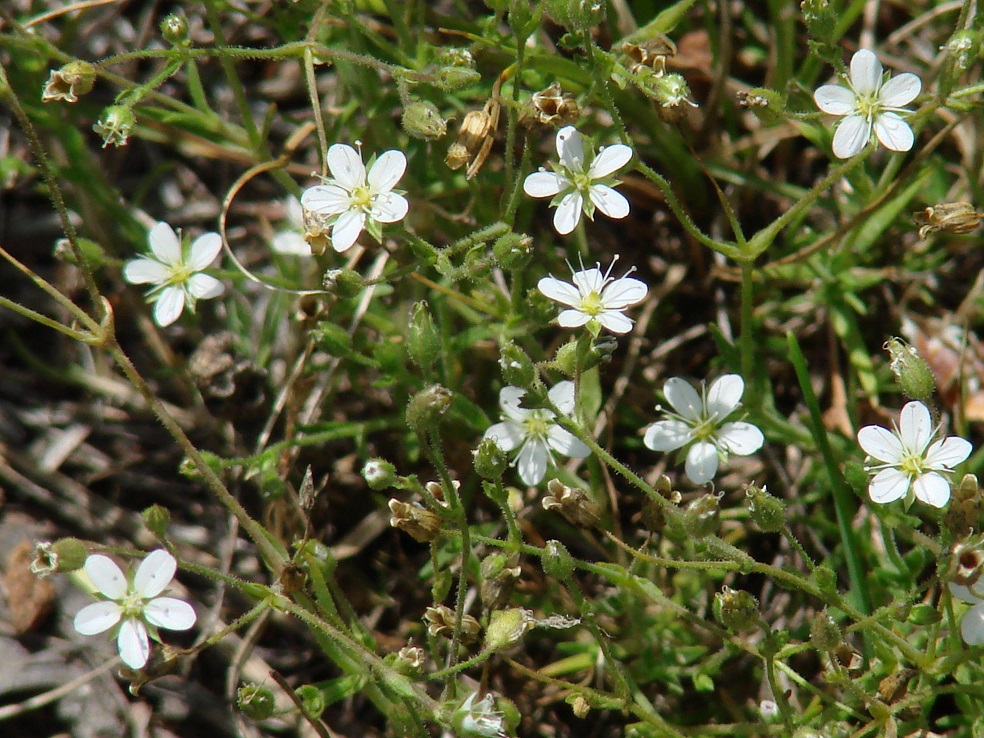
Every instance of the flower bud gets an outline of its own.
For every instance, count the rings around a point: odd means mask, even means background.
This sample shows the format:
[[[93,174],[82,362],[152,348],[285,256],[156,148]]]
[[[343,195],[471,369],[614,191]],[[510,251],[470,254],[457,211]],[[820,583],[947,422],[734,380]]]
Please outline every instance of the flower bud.
[[[498,553],[494,553],[482,560],[480,567],[481,576],[480,597],[484,607],[487,612],[499,610],[506,604],[516,581],[520,575],[521,569],[517,564],[517,557]]]
[[[533,128],[539,126],[561,127],[574,124],[580,116],[580,110],[576,99],[568,93],[564,92],[558,82],[554,82],[547,88],[533,94],[528,102],[523,106],[517,122],[527,128]]]
[[[302,710],[307,717],[316,721],[328,706],[328,700],[325,691],[313,684],[306,684],[295,688],[295,694],[299,698]]]
[[[454,632],[455,614],[453,610],[445,605],[428,607],[425,611],[424,618],[427,623],[428,632],[435,637],[451,638]],[[479,622],[471,615],[463,614],[460,637],[461,642],[467,644],[476,642],[481,629]]]
[[[323,288],[333,295],[345,299],[357,296],[365,288],[365,283],[361,275],[350,269],[331,269],[325,272],[323,279]]]
[[[439,384],[435,384],[419,392],[411,398],[406,411],[406,419],[409,426],[418,434],[424,434],[437,427],[441,418],[450,408],[453,401],[453,392]]]
[[[419,543],[428,543],[434,540],[440,532],[442,522],[441,517],[417,503],[405,503],[395,499],[390,499],[388,504],[391,512],[390,525],[407,533]]]
[[[83,542],[74,538],[63,538],[54,542],[40,541],[35,544],[34,557],[29,566],[30,570],[35,576],[43,578],[55,573],[68,573],[81,569],[88,555],[88,550]]]
[[[766,123],[773,123],[785,117],[786,113],[787,95],[778,91],[762,87],[757,87],[744,91],[739,91],[736,96],[739,105],[750,110],[761,120]]]
[[[497,610],[493,612],[485,635],[483,650],[489,652],[496,652],[506,650],[520,643],[524,635],[535,626],[536,621],[531,611],[523,608],[512,608],[505,610]]]
[[[702,538],[716,533],[719,527],[720,501],[722,494],[708,493],[698,498],[689,504],[684,512],[684,525],[688,533],[695,538]]]
[[[765,487],[760,488],[750,484],[746,490],[746,503],[751,518],[761,530],[768,532],[778,532],[783,530],[786,524],[785,513],[785,505],[782,501],[768,493]]]
[[[414,100],[405,107],[402,116],[402,125],[407,134],[415,138],[423,140],[435,140],[444,136],[447,131],[447,124],[434,104],[428,101]]]
[[[52,71],[42,93],[42,102],[59,101],[76,102],[79,96],[84,95],[92,90],[95,80],[95,67],[88,62],[77,60],[69,63],[57,70]]]
[[[812,571],[812,577],[816,582],[821,591],[827,594],[833,594],[837,593],[837,575],[830,566],[826,564],[822,564]]]
[[[557,540],[548,540],[544,547],[544,552],[540,562],[545,573],[549,576],[560,581],[565,581],[571,576],[574,570],[574,562],[565,546]]]
[[[982,499],[976,475],[966,473],[955,490],[950,504],[944,516],[944,526],[951,532],[955,539],[962,539],[970,535],[972,531],[980,529],[980,512]]]
[[[173,13],[166,16],[160,23],[159,28],[162,38],[168,43],[175,47],[182,46],[186,47],[190,45],[189,34],[189,24],[187,19],[184,15],[177,13]]]
[[[511,341],[501,348],[499,363],[503,379],[507,385],[526,389],[535,384],[538,378],[537,370],[529,356],[515,343]]]
[[[155,504],[147,508],[142,512],[142,516],[144,525],[151,534],[160,541],[164,541],[167,536],[167,530],[170,520],[170,514],[167,509],[159,505]]]
[[[461,66],[444,66],[437,70],[434,77],[435,84],[441,89],[447,92],[458,90],[471,85],[477,84],[481,79],[481,74],[473,68]]]
[[[370,488],[375,491],[379,491],[392,487],[396,479],[396,470],[393,464],[383,459],[377,458],[372,458],[367,461],[363,467],[361,474]]]
[[[256,721],[264,720],[272,716],[276,708],[275,699],[272,691],[267,687],[254,683],[250,683],[239,688],[237,692],[237,705],[244,715],[250,719]]]
[[[753,595],[746,591],[733,589],[725,585],[720,593],[716,594],[713,608],[716,619],[726,628],[733,631],[751,630],[758,627],[761,620],[758,601]]]
[[[542,505],[545,510],[556,510],[561,513],[566,520],[572,524],[585,529],[596,527],[600,519],[601,509],[599,504],[589,497],[585,491],[579,488],[572,488],[565,485],[557,479],[551,479],[548,483],[548,495],[542,499]]]
[[[698,106],[689,99],[691,92],[685,78],[677,73],[672,73],[657,77],[650,77],[649,90],[660,106],[663,111],[676,109],[680,109],[683,104],[693,107]]]
[[[110,145],[119,147],[126,144],[136,122],[136,118],[130,106],[114,105],[105,109],[103,115],[98,122],[93,125],[93,131],[103,138],[103,148]]]
[[[916,349],[898,338],[893,338],[885,343],[884,347],[889,353],[891,359],[890,367],[903,394],[912,399],[926,402],[930,401],[936,389],[935,378],[932,371],[926,361],[920,357]]]
[[[412,361],[425,372],[429,370],[440,355],[441,347],[441,338],[428,309],[427,301],[421,301],[416,303],[411,307],[408,325],[407,344],[408,353]]]
[[[984,219],[984,213],[978,212],[972,204],[967,202],[955,202],[951,203],[942,203],[926,208],[920,212],[913,213],[913,220],[920,226],[919,233],[920,238],[925,238],[929,235],[941,231],[952,234],[966,234],[975,230]]]
[[[352,338],[348,331],[341,326],[327,321],[320,321],[311,331],[310,335],[318,349],[334,357],[344,357],[352,352]]]
[[[493,480],[501,478],[508,465],[508,455],[493,438],[484,438],[474,452],[474,470],[484,479]]]
[[[829,5],[828,0],[802,0],[801,5],[803,20],[811,37],[825,44],[833,44],[837,39],[835,38],[837,19],[833,10]]]
[[[594,0],[546,0],[543,4],[544,10],[552,20],[572,33],[584,35],[588,33],[605,18],[605,4]]]
[[[652,533],[660,533],[666,525],[666,514],[663,508],[666,506],[647,496],[642,502],[641,519],[643,526]],[[672,505],[678,505],[682,498],[680,492],[673,489],[672,483],[669,477],[664,474],[658,478],[653,486],[657,493]]]
[[[532,255],[532,237],[526,234],[508,233],[496,239],[492,250],[495,260],[502,268],[513,271],[520,270],[527,266]]]
[[[842,636],[840,628],[829,614],[825,610],[815,614],[811,627],[810,634],[811,644],[817,649],[823,651],[832,651],[842,643]]]

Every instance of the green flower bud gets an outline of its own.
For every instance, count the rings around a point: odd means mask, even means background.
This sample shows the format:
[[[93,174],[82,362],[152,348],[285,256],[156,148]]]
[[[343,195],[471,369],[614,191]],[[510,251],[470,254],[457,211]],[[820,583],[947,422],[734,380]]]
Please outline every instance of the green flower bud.
[[[684,525],[688,533],[695,538],[702,538],[716,533],[719,527],[720,502],[721,494],[710,493],[701,496],[689,504],[684,513]]]
[[[749,109],[762,121],[768,123],[773,123],[785,118],[786,112],[787,96],[778,91],[762,87],[757,87],[746,91],[740,91],[737,95],[738,104]]]
[[[372,458],[367,461],[363,467],[361,473],[371,490],[379,491],[392,487],[396,479],[396,470],[393,464],[381,458]]]
[[[746,490],[746,497],[745,501],[749,511],[750,516],[760,529],[767,532],[778,532],[784,529],[786,525],[785,512],[785,505],[782,501],[768,493],[765,487],[760,488],[751,484]]]
[[[725,585],[720,593],[716,594],[713,609],[715,617],[723,626],[732,631],[750,630],[758,627],[761,621],[758,600],[749,592],[742,590],[735,590]]]
[[[934,606],[924,603],[920,603],[913,606],[907,619],[910,622],[917,625],[927,625],[939,622],[941,618],[940,614]]]
[[[82,541],[74,538],[62,538],[55,542],[40,541],[35,544],[34,557],[29,567],[31,572],[38,577],[45,577],[55,573],[68,573],[81,569],[88,555],[88,549]]]
[[[833,44],[836,40],[835,35],[837,23],[837,17],[829,5],[828,0],[802,0],[801,7],[804,22],[809,34],[812,38],[825,44]]]
[[[437,70],[434,79],[436,85],[441,89],[448,92],[458,90],[477,83],[481,80],[481,74],[476,70],[471,68],[459,66],[445,66]]]
[[[577,353],[578,343],[576,339],[572,339],[567,343],[560,347],[556,353],[554,360],[554,364],[558,370],[567,375],[573,377],[577,372]]]
[[[165,41],[173,46],[190,46],[189,33],[189,26],[187,18],[183,14],[173,13],[165,17],[161,22],[159,28],[162,37]]]
[[[811,626],[810,635],[811,644],[817,649],[823,651],[832,651],[842,643],[842,634],[840,628],[833,619],[826,611],[816,613]]]
[[[408,354],[413,362],[425,372],[431,368],[439,356],[442,345],[440,335],[428,310],[428,305],[426,301],[421,301],[414,304],[411,308],[408,324],[407,343]]]
[[[272,691],[267,687],[252,683],[240,687],[237,692],[237,704],[242,713],[251,720],[258,721],[271,717],[276,709],[275,698]]]
[[[300,700],[302,709],[307,716],[313,719],[318,719],[328,705],[325,693],[316,686],[310,685],[303,685],[295,689],[295,693]]]
[[[402,125],[407,134],[415,138],[426,140],[435,140],[445,136],[447,129],[447,125],[436,106],[429,101],[415,100],[405,106],[402,117]]]
[[[344,357],[352,352],[352,338],[346,329],[334,323],[323,321],[317,324],[311,331],[311,335],[318,349],[335,357]]]
[[[525,234],[519,234],[510,232],[500,237],[495,241],[492,251],[497,262],[502,268],[514,271],[523,269],[527,266],[532,256],[532,237]]]
[[[505,451],[491,438],[484,438],[474,452],[474,470],[484,479],[493,480],[501,478],[508,465],[508,457]]]
[[[924,402],[929,402],[935,392],[936,387],[935,378],[932,371],[926,361],[920,357],[916,349],[898,338],[893,338],[885,343],[884,347],[889,353],[891,359],[890,367],[903,394],[912,399]]]
[[[136,118],[131,108],[127,106],[115,105],[106,108],[100,120],[92,126],[94,131],[103,138],[103,148],[110,145],[119,147],[126,144],[136,122]]]
[[[536,622],[531,611],[521,608],[511,608],[506,610],[497,610],[493,612],[488,626],[486,630],[483,650],[490,652],[496,652],[508,649],[520,643],[524,635],[535,626]]]
[[[409,426],[420,436],[437,427],[441,418],[450,408],[453,401],[453,392],[437,383],[419,392],[410,399],[406,414],[406,419]]]
[[[325,272],[323,279],[323,288],[331,294],[344,299],[355,297],[364,289],[365,283],[361,275],[351,269],[331,269]]]
[[[167,509],[159,505],[155,504],[147,508],[142,512],[143,522],[148,531],[160,541],[164,541],[167,536],[167,530],[170,520],[170,514]]]
[[[571,576],[574,570],[574,562],[565,546],[557,540],[550,540],[545,543],[544,553],[541,559],[541,565],[545,573],[549,576],[560,581],[565,581]]]
[[[812,576],[823,593],[834,594],[838,592],[837,581],[837,574],[826,564],[822,564],[813,571]]]
[[[501,349],[499,362],[503,380],[509,385],[526,389],[535,384],[538,378],[537,370],[530,358],[523,349],[513,342],[509,342]]]

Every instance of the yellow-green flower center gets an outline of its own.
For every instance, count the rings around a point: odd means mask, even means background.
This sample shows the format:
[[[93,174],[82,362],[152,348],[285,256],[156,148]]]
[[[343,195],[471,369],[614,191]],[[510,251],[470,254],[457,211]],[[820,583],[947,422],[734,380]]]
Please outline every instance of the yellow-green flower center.
[[[601,296],[597,291],[593,291],[582,298],[580,308],[581,312],[591,316],[596,316],[602,312],[603,308],[603,304]]]
[[[906,457],[902,459],[898,465],[899,469],[907,474],[911,477],[919,476],[926,472],[927,468],[925,464],[925,459],[922,455],[918,455],[910,452]]]
[[[870,121],[879,113],[880,107],[879,101],[875,98],[858,95],[856,98],[856,110],[859,115]]]
[[[534,412],[524,419],[523,425],[526,436],[534,438],[546,438],[550,425],[549,419],[538,412]]]
[[[373,200],[373,195],[368,186],[363,185],[353,189],[350,194],[352,206],[360,208],[368,209]]]

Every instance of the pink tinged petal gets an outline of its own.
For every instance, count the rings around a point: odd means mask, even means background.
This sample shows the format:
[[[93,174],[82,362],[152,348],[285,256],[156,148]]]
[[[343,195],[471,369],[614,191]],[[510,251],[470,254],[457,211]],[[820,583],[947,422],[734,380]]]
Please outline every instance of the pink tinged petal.
[[[544,442],[538,440],[530,439],[524,445],[517,458],[517,467],[521,480],[528,485],[535,485],[541,482],[547,472],[549,453]]]
[[[901,152],[909,151],[912,147],[914,142],[914,135],[908,124],[898,115],[892,112],[883,112],[874,119],[874,131],[879,141],[889,150]]]
[[[581,292],[573,285],[553,277],[548,276],[540,279],[537,285],[538,290],[547,297],[564,305],[572,307],[577,307],[581,305]]]
[[[180,287],[174,286],[170,286],[163,290],[156,301],[154,309],[154,319],[160,327],[166,327],[174,323],[180,316],[183,310],[185,303],[185,296],[184,292]]]
[[[409,204],[406,198],[398,194],[389,192],[377,197],[372,206],[371,211],[371,216],[377,221],[381,223],[393,223],[401,220],[407,215],[409,208]]]
[[[722,421],[728,415],[738,406],[744,390],[744,383],[741,375],[729,374],[720,377],[711,384],[707,393],[705,410],[709,416],[713,416]]]
[[[699,442],[688,451],[685,464],[685,471],[689,479],[694,483],[700,485],[711,481],[717,472],[719,460],[717,450],[712,443],[705,442]]]
[[[643,282],[633,278],[625,277],[611,281],[601,292],[602,302],[606,309],[621,310],[638,303],[645,299],[648,292],[648,286]]]
[[[567,179],[553,172],[541,171],[530,174],[524,181],[524,192],[531,197],[539,198],[552,197],[557,194],[570,185]]]
[[[507,422],[503,422],[490,426],[485,432],[483,438],[492,440],[504,451],[508,453],[518,447],[525,440],[520,426],[515,423]]]
[[[177,568],[177,562],[171,554],[163,549],[157,549],[145,557],[139,566],[134,577],[133,591],[144,599],[155,597],[163,591],[173,578]]]
[[[666,452],[678,449],[693,439],[693,429],[684,422],[676,420],[666,420],[653,423],[646,429],[643,441],[645,446],[654,451],[661,452]]]
[[[218,233],[210,232],[202,235],[193,242],[190,249],[191,253],[187,263],[188,267],[195,271],[199,271],[206,268],[211,264],[222,249],[222,240]]]
[[[600,185],[596,184],[589,187],[589,195],[592,202],[599,210],[607,216],[614,219],[620,219],[626,217],[630,211],[630,205],[627,199],[614,189],[605,185]]]
[[[899,428],[900,439],[904,447],[910,451],[920,454],[924,452],[932,439],[934,429],[930,412],[926,405],[921,402],[914,401],[906,404],[900,413]]]
[[[181,631],[190,629],[196,623],[196,614],[191,605],[179,599],[167,597],[160,597],[145,604],[142,612],[147,621],[153,625],[171,630]]]
[[[856,96],[853,91],[840,85],[824,85],[817,89],[814,95],[814,100],[818,108],[825,113],[840,116],[845,116],[854,112],[856,105]]]
[[[926,466],[939,470],[944,469],[949,470],[966,460],[970,455],[973,449],[972,445],[964,439],[959,437],[949,437],[931,445],[925,455]]]
[[[854,54],[850,63],[850,77],[852,86],[859,95],[873,95],[878,89],[881,83],[883,68],[876,55],[868,49],[861,49]]]
[[[351,190],[366,183],[366,171],[360,153],[350,146],[343,144],[333,144],[327,151],[327,163],[329,171],[337,182],[346,189]]]
[[[590,455],[591,451],[586,445],[572,434],[564,429],[557,426],[551,426],[547,433],[547,443],[553,450],[565,456],[572,458],[584,458]]]
[[[148,236],[150,248],[155,257],[165,264],[176,265],[182,263],[182,250],[180,240],[170,225],[164,222],[158,222],[151,229]]]
[[[872,425],[861,428],[858,432],[857,437],[859,444],[866,454],[879,461],[893,464],[898,463],[906,456],[906,452],[897,436],[893,433],[882,427]]]
[[[870,140],[872,125],[867,119],[859,115],[850,115],[842,120],[835,132],[832,144],[833,153],[839,158],[845,159],[854,156],[862,151]]]
[[[596,316],[596,318],[606,330],[619,335],[627,333],[632,330],[633,321],[619,312],[615,311],[605,311]]]
[[[919,94],[921,90],[921,79],[913,73],[902,73],[886,82],[879,91],[878,99],[882,106],[890,108],[898,108],[906,105],[914,100]]]
[[[881,470],[869,483],[869,495],[874,502],[883,504],[893,502],[903,498],[908,491],[910,483],[909,475],[895,468]]]
[[[574,171],[584,171],[584,153],[582,140],[578,131],[572,126],[568,126],[559,130],[556,137],[556,148],[562,164],[568,169]]]
[[[123,272],[124,279],[131,284],[159,284],[167,281],[170,275],[171,268],[163,263],[147,258],[139,258],[129,261],[125,266]]]
[[[93,635],[104,632],[118,623],[122,615],[122,609],[118,603],[111,601],[103,601],[88,605],[78,612],[74,619],[73,625],[76,631],[83,635]]]
[[[326,216],[333,216],[348,211],[351,206],[351,196],[347,191],[337,185],[331,184],[319,185],[309,188],[302,193],[301,202],[303,209]]]
[[[972,608],[965,614],[961,623],[961,635],[964,641],[969,645],[974,646],[981,645],[984,641],[984,607],[978,606]]]
[[[101,594],[113,600],[121,600],[127,592],[127,584],[125,576],[115,561],[104,555],[95,554],[87,557],[84,565],[84,569],[92,583]]]
[[[612,174],[624,166],[632,159],[633,151],[629,146],[622,144],[615,144],[602,149],[595,158],[590,166],[588,174],[591,179],[598,179]]]
[[[561,327],[570,328],[577,328],[583,326],[591,320],[592,316],[575,309],[563,310],[558,317],[558,323]]]
[[[581,296],[589,295],[594,292],[602,293],[605,280],[604,274],[597,268],[594,267],[573,273],[572,279]]]
[[[764,442],[764,437],[761,431],[753,424],[742,421],[723,424],[717,435],[718,441],[730,452],[740,456],[746,456],[754,453],[760,449]]]
[[[676,412],[685,419],[696,421],[700,419],[703,413],[703,403],[695,389],[684,379],[677,377],[671,377],[664,385],[664,396]]]
[[[935,472],[928,472],[918,476],[913,483],[913,488],[916,498],[927,504],[937,508],[943,508],[950,499],[950,484],[943,476]]]
[[[548,396],[550,400],[563,415],[570,415],[573,413],[575,406],[575,384],[567,379],[558,383],[548,391]]]
[[[554,226],[558,233],[562,235],[569,234],[577,225],[580,220],[583,200],[581,194],[576,192],[571,192],[562,199],[555,212],[553,220]]]
[[[530,411],[520,407],[521,401],[525,394],[525,390],[512,386],[506,386],[501,389],[499,395],[499,402],[501,410],[505,416],[515,421],[520,422],[524,421],[527,417]]]
[[[961,601],[975,605],[980,604],[982,599],[973,593],[968,587],[951,582],[950,581],[949,586],[952,595]]]
[[[343,252],[349,249],[356,241],[363,230],[366,216],[361,210],[349,210],[340,215],[334,224],[331,235],[333,249],[337,252]]]
[[[200,273],[190,277],[187,282],[187,287],[191,295],[197,299],[210,299],[221,295],[224,291],[224,286],[221,281],[211,276]]]
[[[379,156],[368,173],[367,179],[371,192],[379,194],[390,191],[404,175],[407,165],[406,156],[400,150],[389,150]]]
[[[133,618],[128,618],[122,623],[117,639],[117,644],[120,655],[124,663],[132,669],[141,669],[146,665],[150,652],[150,648],[146,628],[142,622]]]

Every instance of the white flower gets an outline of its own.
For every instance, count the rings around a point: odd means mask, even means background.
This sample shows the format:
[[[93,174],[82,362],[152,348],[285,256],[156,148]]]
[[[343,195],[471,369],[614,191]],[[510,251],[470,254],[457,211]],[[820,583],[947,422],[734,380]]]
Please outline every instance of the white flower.
[[[524,182],[524,192],[534,198],[554,197],[550,205],[557,207],[553,221],[558,234],[567,234],[574,230],[580,219],[582,210],[592,220],[596,207],[609,217],[618,219],[626,217],[630,211],[629,201],[611,187],[619,182],[609,178],[613,173],[628,163],[633,154],[632,149],[625,144],[617,144],[601,149],[588,166],[580,134],[574,127],[568,126],[559,130],[556,137],[556,145],[560,161],[553,172],[543,170],[530,174]]]
[[[966,644],[973,646],[984,644],[984,597],[979,596],[971,587],[950,582],[949,587],[952,595],[958,599],[973,605],[964,615],[961,624],[961,635]]]
[[[147,294],[148,301],[155,303],[154,318],[159,326],[164,327],[174,323],[180,316],[186,305],[193,313],[197,299],[217,298],[224,290],[223,284],[217,279],[201,272],[213,262],[222,247],[221,237],[215,232],[205,233],[192,242],[186,257],[181,241],[169,224],[159,221],[149,232],[148,238],[151,254],[127,262],[123,271],[124,280],[132,284],[154,284]]]
[[[914,139],[912,130],[899,114],[911,112],[903,107],[916,98],[921,90],[921,80],[914,74],[906,72],[884,82],[882,65],[873,52],[863,49],[856,52],[851,59],[849,87],[838,85],[823,85],[814,94],[814,101],[823,112],[838,116],[845,116],[838,126],[833,139],[833,153],[840,158],[848,158],[860,153],[870,140],[872,131],[883,145],[892,151],[907,151],[911,149]]]
[[[409,208],[408,200],[392,189],[404,174],[407,164],[406,156],[399,150],[387,150],[372,164],[367,174],[360,152],[345,144],[333,144],[327,151],[327,166],[333,177],[325,180],[324,184],[311,187],[302,194],[301,201],[303,208],[326,218],[333,227],[331,238],[334,251],[344,252],[354,244],[363,230],[368,227],[372,235],[378,239],[381,235],[381,224],[397,222],[405,217]]]
[[[295,196],[289,196],[285,201],[287,216],[288,227],[276,233],[272,242],[273,249],[279,253],[286,255],[307,256],[312,256],[311,246],[304,237],[305,228],[303,210],[300,201]]]
[[[473,691],[457,709],[452,719],[459,735],[470,738],[506,738],[503,714],[495,709],[495,704],[492,694],[488,692],[481,700],[475,701],[479,694]]]
[[[96,554],[87,557],[84,569],[92,583],[105,600],[86,606],[75,616],[74,627],[82,635],[92,635],[104,632],[118,625],[117,646],[123,662],[133,670],[145,667],[150,651],[148,632],[154,640],[159,640],[155,629],[186,630],[192,627],[197,617],[191,605],[179,599],[158,596],[171,582],[177,567],[175,559],[165,550],[157,549],[146,556],[137,569],[132,581],[128,580],[115,562],[107,556]]]
[[[719,377],[708,388],[702,385],[701,395],[686,381],[678,377],[669,378],[664,386],[664,395],[675,411],[666,413],[671,419],[654,422],[645,431],[644,444],[653,451],[668,452],[693,443],[686,456],[685,469],[687,476],[696,484],[705,484],[715,477],[720,461],[726,461],[729,453],[746,456],[756,452],[764,442],[763,433],[754,425],[744,421],[722,422],[739,407],[744,385],[741,376],[730,374]]]
[[[601,273],[599,264],[594,268],[573,272],[573,284],[548,276],[538,282],[538,290],[549,298],[570,307],[559,314],[558,321],[562,327],[575,328],[588,324],[593,333],[597,333],[597,324],[616,334],[623,334],[631,330],[633,321],[621,313],[627,308],[643,300],[649,289],[642,281],[630,277],[611,278],[610,274],[615,262],[614,260],[606,273]]]
[[[556,415],[549,409],[527,409],[519,406],[526,390],[511,385],[501,388],[499,399],[503,420],[487,429],[483,438],[491,438],[506,452],[520,449],[513,464],[517,466],[521,480],[528,485],[538,484],[545,476],[548,465],[552,460],[552,450],[571,458],[584,458],[590,454],[590,449],[582,442],[554,422]],[[574,383],[565,380],[554,386],[548,393],[550,401],[565,415],[569,415],[575,410]]]
[[[972,444],[956,436],[933,442],[939,428],[933,427],[929,409],[922,402],[914,401],[906,404],[901,411],[899,423],[891,432],[884,428],[872,425],[861,428],[857,435],[859,444],[868,455],[880,463],[869,466],[869,470],[877,471],[869,485],[869,495],[875,503],[889,503],[906,497],[911,487],[916,498],[927,504],[941,509],[950,498],[950,485],[946,477],[956,465],[964,461],[972,452]]]

